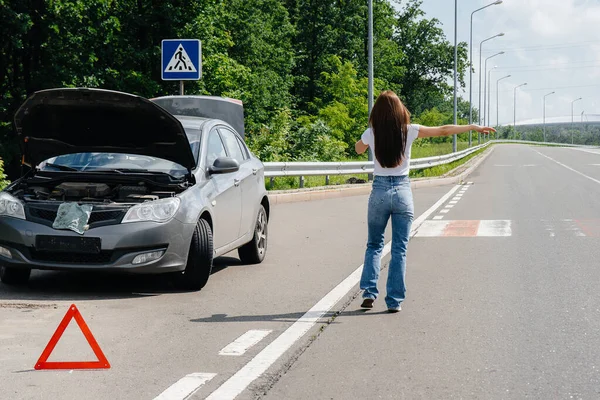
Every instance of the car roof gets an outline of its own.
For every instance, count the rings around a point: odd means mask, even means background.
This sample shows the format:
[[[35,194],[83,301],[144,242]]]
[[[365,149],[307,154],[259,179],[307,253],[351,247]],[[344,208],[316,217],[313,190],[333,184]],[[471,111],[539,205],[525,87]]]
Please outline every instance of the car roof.
[[[184,128],[189,129],[197,129],[197,130],[201,129],[204,124],[209,120],[208,118],[189,116],[177,115],[173,116],[180,121]]]

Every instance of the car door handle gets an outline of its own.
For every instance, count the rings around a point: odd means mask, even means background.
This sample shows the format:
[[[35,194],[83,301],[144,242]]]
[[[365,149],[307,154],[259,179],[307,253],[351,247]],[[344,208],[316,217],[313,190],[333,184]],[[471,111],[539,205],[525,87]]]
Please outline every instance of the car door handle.
[[[234,179],[234,184],[236,187],[240,185],[240,180],[236,179]]]

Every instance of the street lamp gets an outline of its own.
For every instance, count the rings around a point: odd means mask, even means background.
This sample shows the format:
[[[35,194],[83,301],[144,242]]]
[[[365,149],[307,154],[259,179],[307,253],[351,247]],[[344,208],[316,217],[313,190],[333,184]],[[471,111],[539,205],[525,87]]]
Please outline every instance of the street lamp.
[[[480,53],[479,74],[479,104],[478,108],[479,112],[479,124],[481,124],[481,110],[482,112],[481,105],[481,83],[482,51],[482,46],[485,42],[495,38],[498,37],[504,36],[504,33],[500,33],[498,34],[493,36],[486,39],[481,42],[480,43]],[[478,132],[478,142],[480,145],[480,135]]]
[[[580,98],[576,99],[571,102],[571,107],[572,125],[571,130],[572,128],[572,143],[570,144],[573,144],[574,133],[573,132],[573,105],[576,101],[581,100],[582,100],[581,96]]]
[[[514,134],[516,140],[516,89],[522,86],[528,85],[526,84],[528,83],[524,83],[520,85],[519,85],[514,88],[514,119],[513,128],[515,132]]]
[[[473,70],[472,72],[473,60],[472,56],[473,22],[473,16],[475,13],[493,5],[497,5],[502,4],[503,0],[499,0],[485,6],[475,10],[471,13],[470,24],[470,40],[469,47],[470,51],[469,62],[469,68],[470,72],[469,77],[469,91],[470,89],[469,98],[469,107],[470,105],[469,114],[469,124],[472,124],[472,78]],[[470,131],[469,136],[469,148],[471,145],[472,131]]]
[[[488,109],[486,105],[487,103],[489,106],[489,96],[486,97],[486,93],[488,93],[487,83],[489,80],[489,74],[487,71],[487,58],[484,64],[485,65],[484,70],[484,95],[483,118],[483,125],[489,124],[489,113]],[[493,56],[488,57],[488,60],[489,59],[497,55],[498,55],[503,53],[498,53]],[[494,69],[498,67],[496,66],[495,66],[491,68],[489,72]]]
[[[458,59],[457,44],[458,46],[457,37],[458,13],[458,0],[455,0],[455,8],[454,41],[454,76],[453,99],[453,124],[457,125],[457,67]],[[453,143],[453,152],[457,152],[457,135],[453,135],[452,141]]]
[[[484,107],[486,110],[484,122],[484,125],[489,126],[491,126],[490,105],[491,101],[490,99],[491,87],[487,87],[487,83],[484,86],[484,90],[487,90],[487,108],[484,104]],[[490,69],[487,76],[487,82],[491,83],[491,74],[492,70],[496,69],[498,65],[496,65]],[[487,135],[489,140],[489,132]],[[486,135],[484,133],[484,140]]]
[[[496,106],[497,110],[497,119],[496,126],[498,129],[499,125],[499,82],[504,79],[511,77],[511,75],[507,75],[497,80],[497,102]],[[497,138],[497,133],[496,136]]]
[[[368,0],[368,113],[370,117],[370,115],[373,105],[374,80],[373,65],[373,0]],[[372,150],[369,148],[367,152],[369,161],[373,161],[373,157]],[[371,181],[373,176],[372,174],[368,174],[368,180]]]
[[[546,97],[555,93],[554,91],[552,92],[547,94],[543,96],[544,101],[543,114],[543,139],[545,143],[546,141],[546,129],[545,125],[546,107]]]

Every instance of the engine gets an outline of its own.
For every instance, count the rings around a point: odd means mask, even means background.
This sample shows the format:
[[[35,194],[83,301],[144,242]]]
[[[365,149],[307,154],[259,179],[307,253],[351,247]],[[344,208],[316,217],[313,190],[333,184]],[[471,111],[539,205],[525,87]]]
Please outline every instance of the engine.
[[[41,200],[67,202],[69,201],[111,203],[115,202],[122,203],[137,203],[155,200],[162,198],[175,196],[175,192],[165,191],[155,191],[146,184],[142,182],[136,185],[126,184],[115,184],[111,185],[104,183],[78,182],[64,182],[57,185],[49,187],[40,185],[32,186],[28,186],[24,189],[18,189],[15,194],[26,200]]]

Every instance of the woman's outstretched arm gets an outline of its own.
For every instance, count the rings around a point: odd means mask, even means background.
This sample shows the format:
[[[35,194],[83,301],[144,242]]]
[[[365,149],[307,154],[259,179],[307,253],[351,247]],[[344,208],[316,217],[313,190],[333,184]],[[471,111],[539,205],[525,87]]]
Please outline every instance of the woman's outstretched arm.
[[[496,132],[494,128],[476,125],[445,125],[443,126],[434,127],[420,126],[419,129],[419,133],[418,137],[423,138],[441,136],[449,136],[466,132],[473,130],[483,133]]]

